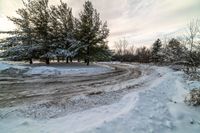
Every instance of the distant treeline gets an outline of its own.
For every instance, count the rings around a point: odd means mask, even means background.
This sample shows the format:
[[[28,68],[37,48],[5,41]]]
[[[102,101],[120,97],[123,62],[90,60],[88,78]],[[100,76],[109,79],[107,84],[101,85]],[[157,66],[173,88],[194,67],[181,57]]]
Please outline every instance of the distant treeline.
[[[192,20],[188,26],[186,33],[183,37],[180,37],[168,39],[167,38],[163,39],[163,42],[161,39],[157,39],[150,48],[145,47],[137,48],[130,44],[124,39],[119,41],[115,43],[115,53],[112,59],[114,61],[131,62],[149,63],[164,64],[162,65],[170,64],[186,66],[187,72],[191,67],[195,72],[196,68],[200,65],[200,21],[198,20]]]

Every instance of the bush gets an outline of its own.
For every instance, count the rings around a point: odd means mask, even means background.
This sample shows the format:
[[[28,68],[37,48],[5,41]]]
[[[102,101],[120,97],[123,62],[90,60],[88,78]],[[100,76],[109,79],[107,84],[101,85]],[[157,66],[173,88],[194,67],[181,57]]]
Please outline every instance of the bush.
[[[192,89],[188,95],[187,95],[185,99],[185,103],[186,103],[193,106],[199,106],[200,104],[200,89],[193,89],[193,91]]]

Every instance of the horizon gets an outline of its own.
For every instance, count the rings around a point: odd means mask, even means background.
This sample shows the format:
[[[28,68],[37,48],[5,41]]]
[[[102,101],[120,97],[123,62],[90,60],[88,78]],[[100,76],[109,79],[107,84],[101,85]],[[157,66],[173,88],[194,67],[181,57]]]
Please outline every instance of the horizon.
[[[150,46],[157,38],[162,38],[167,36],[176,35],[180,35],[184,33],[184,30],[187,25],[192,19],[196,19],[200,14],[200,0],[165,0],[161,1],[157,0],[122,0],[108,1],[104,0],[100,1],[96,0],[90,0],[99,13],[102,20],[108,22],[108,26],[110,30],[110,35],[108,38],[109,43],[108,45],[112,48],[115,42],[119,40],[124,38],[132,45],[136,47],[146,46]],[[5,17],[9,16],[16,16],[16,9],[23,7],[22,1],[20,0],[6,1],[0,0],[0,31],[6,31],[13,30],[16,26]],[[72,8],[74,16],[78,18],[78,14],[83,8],[83,4],[85,0],[64,0],[62,1],[68,3],[68,6]],[[59,0],[49,0],[50,5],[53,4],[60,4]],[[0,36],[3,37],[3,35]]]

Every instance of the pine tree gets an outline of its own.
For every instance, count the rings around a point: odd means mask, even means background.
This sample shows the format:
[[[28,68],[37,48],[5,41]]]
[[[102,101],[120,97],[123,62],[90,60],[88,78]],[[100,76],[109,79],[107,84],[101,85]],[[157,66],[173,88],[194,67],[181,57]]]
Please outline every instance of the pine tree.
[[[110,61],[112,56],[112,51],[110,50],[109,49],[107,44],[104,44],[100,45],[96,45],[94,49],[93,47],[93,51],[91,51],[91,55],[94,55],[92,56],[91,56],[91,60],[96,61]]]
[[[154,63],[158,63],[161,59],[160,51],[161,51],[162,44],[160,39],[157,39],[154,43],[153,45],[151,55],[153,56],[151,58]]]
[[[50,63],[50,58],[54,57],[53,56],[52,51],[51,53],[51,48],[50,44],[52,43],[50,38],[49,23],[50,17],[48,5],[48,0],[36,0],[34,1],[29,1],[28,4],[25,5],[28,11],[31,13],[30,18],[30,22],[32,23],[33,27],[33,33],[34,33],[36,37],[37,43],[41,45],[42,49],[41,47],[40,54],[40,58],[44,58],[47,65],[48,64]]]
[[[14,58],[14,60],[29,60],[30,64],[32,64],[32,59],[34,58],[38,59],[47,54],[48,50],[48,37],[47,39],[48,31],[48,12],[49,14],[48,7],[48,0],[37,0],[32,1],[28,0],[26,4],[23,0],[24,8],[20,9],[17,10],[17,15],[18,13],[19,17],[7,17],[16,24],[18,28],[17,29],[14,36],[11,38],[17,38],[15,42],[16,46],[12,46],[5,52],[4,52],[7,57],[12,58]],[[46,61],[47,65],[49,63],[49,59],[47,58],[46,57]],[[8,41],[10,40],[8,38],[7,44],[12,43],[12,41]]]
[[[68,63],[69,57],[72,62],[72,58],[82,59],[86,59],[87,65],[89,65],[90,60],[97,60],[110,59],[111,53],[107,45],[106,37],[107,39],[109,32],[107,23],[103,23],[100,19],[99,14],[93,7],[92,3],[90,1],[86,1],[84,5],[84,10],[80,14],[80,20],[75,18],[72,14],[72,9],[65,3],[61,1],[60,5],[56,6],[48,6],[48,0],[28,0],[27,4],[24,2],[24,8],[18,10],[17,12],[20,16],[20,18],[13,17],[9,19],[12,21],[19,27],[17,31],[14,36],[6,39],[0,42],[4,44],[2,48],[7,49],[3,56],[12,57],[18,60],[29,60],[31,64],[33,59],[41,59],[45,60],[46,64],[50,64],[50,59],[54,59],[56,56],[59,62],[59,58],[66,59]]]
[[[169,42],[169,43],[166,47],[166,54],[165,52],[166,57],[171,63],[174,62],[172,63],[179,61],[181,61],[183,59],[184,55],[184,49],[185,49],[177,39],[172,38]]]
[[[86,56],[85,58],[87,65],[89,65],[91,57],[95,54],[93,53],[92,53],[97,45],[100,45],[105,44],[105,40],[108,36],[109,32],[107,25],[107,23],[102,23],[99,16],[101,16],[100,15],[94,7],[90,1],[86,1],[84,5],[84,10],[79,14],[80,18],[80,20],[78,23],[78,38],[82,44],[81,44],[83,48],[82,47],[83,52]]]
[[[141,63],[149,63],[150,61],[151,53],[149,49],[145,47],[140,47],[142,48],[138,48],[136,49],[136,53],[137,61],[139,61]]]
[[[58,17],[57,13],[58,9],[57,7],[53,5],[53,6],[50,7],[49,16],[49,32],[50,30],[49,34],[50,38],[49,36],[49,40],[51,43],[51,44],[50,48],[54,59],[55,56],[57,58],[57,62],[60,62],[60,57],[62,56],[62,52],[60,52],[60,49],[64,48],[63,47],[62,36],[61,34],[62,26],[60,21],[58,21]]]
[[[65,57],[68,63],[68,58],[71,58],[72,61],[72,57],[76,56],[77,52],[78,41],[75,38],[75,32],[74,27],[75,19],[72,14],[72,9],[69,7],[68,7],[67,3],[65,3],[61,1],[61,3],[57,8],[55,15],[56,17],[57,15],[57,20],[59,20],[61,28],[60,33],[61,36],[60,37],[62,41],[62,46],[59,47],[62,49],[57,49],[57,52],[60,57],[61,56]],[[59,55],[60,52],[61,55]]]
[[[32,58],[34,58],[35,57],[34,52],[33,40],[32,27],[30,23],[30,12],[28,12],[26,8],[22,8],[17,10],[17,14],[21,17],[18,18],[14,17],[7,17],[14,23],[18,26],[18,29],[16,31],[17,34],[15,35],[17,38],[16,43],[18,43],[18,45],[8,50],[11,54],[13,57],[14,55],[16,59],[17,55],[19,59],[29,60],[29,63],[32,64]],[[24,49],[23,53],[22,50],[22,49]]]

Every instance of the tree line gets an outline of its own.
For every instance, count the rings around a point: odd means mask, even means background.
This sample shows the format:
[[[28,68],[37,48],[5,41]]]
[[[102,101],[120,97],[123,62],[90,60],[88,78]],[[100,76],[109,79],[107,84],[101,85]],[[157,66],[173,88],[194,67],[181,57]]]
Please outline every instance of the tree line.
[[[111,59],[111,52],[107,45],[107,38],[109,34],[109,30],[106,22],[101,22],[100,15],[94,7],[90,1],[86,1],[83,6],[83,10],[79,14],[79,18],[75,18],[72,13],[72,9],[64,2],[60,1],[60,5],[49,5],[49,0],[28,0],[28,2],[23,2],[24,8],[19,9],[15,12],[18,14],[18,17],[8,17],[17,27],[16,32],[11,36],[1,40],[1,47],[4,51],[0,56],[12,60],[24,60],[29,61],[31,65],[34,59],[38,59],[43,61],[49,64],[51,60],[57,59],[57,61],[64,60],[68,63],[69,60],[75,59],[79,61],[85,61],[89,65],[90,61],[107,60]]]
[[[186,66],[188,72],[190,68],[191,69],[196,72],[196,66],[197,68],[200,64],[200,20],[193,20],[188,24],[185,35],[184,36],[173,38],[157,39],[150,48],[145,47],[135,48],[134,47],[134,46],[129,44],[125,39],[119,40],[119,41],[115,43],[114,48],[115,46],[115,53],[112,59],[112,60],[116,61],[133,62],[147,63],[164,64],[162,65],[170,64]]]

